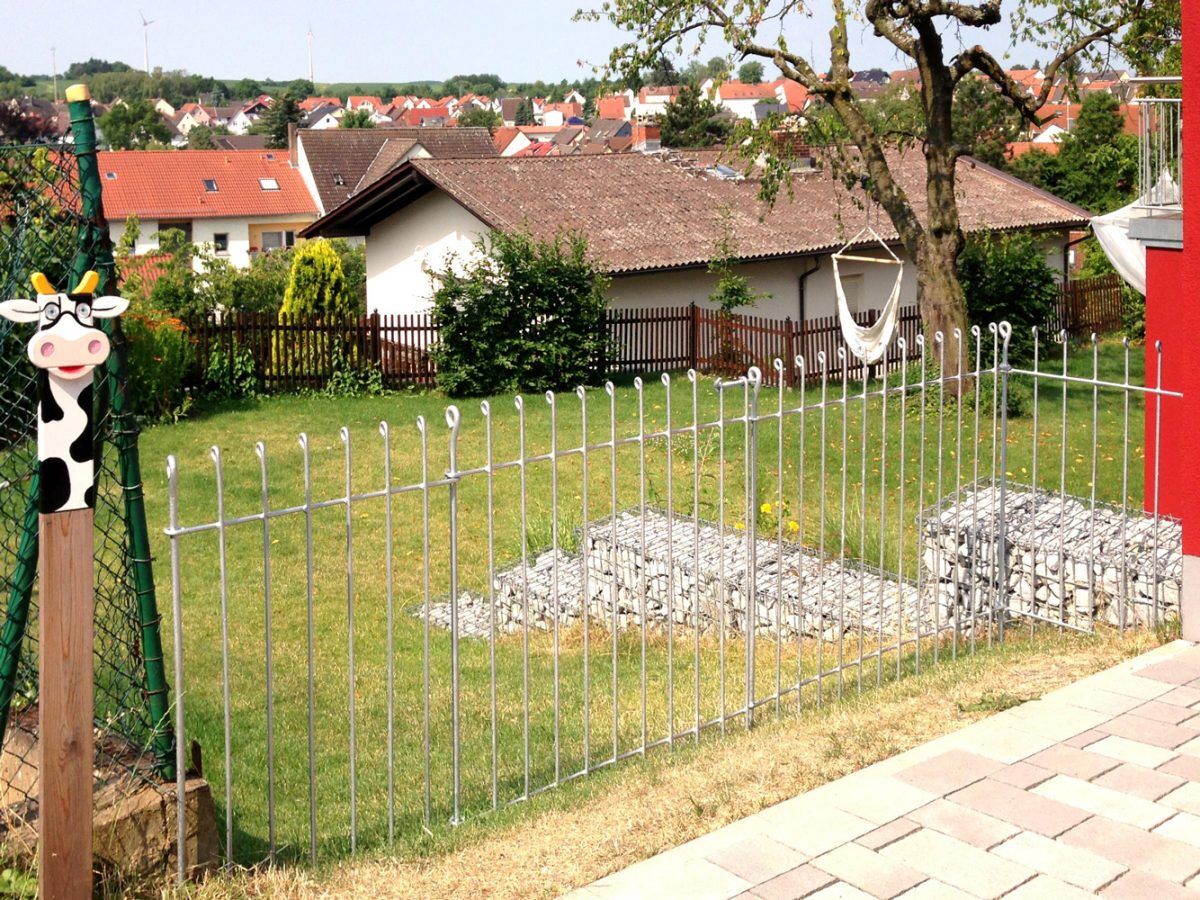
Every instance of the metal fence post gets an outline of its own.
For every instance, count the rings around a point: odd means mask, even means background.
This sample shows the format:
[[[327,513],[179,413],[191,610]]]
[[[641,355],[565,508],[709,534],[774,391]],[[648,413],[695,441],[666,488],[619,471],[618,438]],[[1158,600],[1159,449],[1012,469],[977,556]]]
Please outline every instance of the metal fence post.
[[[1012,332],[1010,323],[1002,321],[998,328],[1002,344],[1001,350],[1000,377],[1001,384],[1000,395],[999,486],[999,513],[997,525],[997,545],[995,551],[998,570],[998,596],[992,609],[1007,596],[1008,584],[1006,539],[1007,502],[1007,460],[1008,416],[1007,404],[1010,372],[1012,368],[1009,361],[1009,344]],[[1005,619],[1007,615],[1007,602],[999,607],[997,640],[1003,641]]]
[[[753,365],[748,371],[746,381],[747,400],[746,413],[746,510],[747,556],[748,574],[746,596],[746,728],[753,728],[756,672],[755,653],[757,610],[757,449],[758,398],[762,377],[760,369]]]

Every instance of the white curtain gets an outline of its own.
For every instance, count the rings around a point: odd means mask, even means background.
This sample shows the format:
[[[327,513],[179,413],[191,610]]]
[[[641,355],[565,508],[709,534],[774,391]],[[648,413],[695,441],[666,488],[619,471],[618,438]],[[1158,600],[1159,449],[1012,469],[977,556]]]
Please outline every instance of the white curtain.
[[[841,329],[846,343],[857,358],[867,364],[875,363],[884,356],[898,320],[899,302],[904,268],[903,264],[897,265],[897,277],[891,293],[887,299],[877,321],[872,326],[862,327],[857,324],[847,302],[840,277],[838,256],[834,254],[832,258],[834,279]]]
[[[1146,291],[1146,255],[1145,244],[1129,237],[1130,221],[1146,214],[1144,206],[1149,203],[1164,205],[1179,202],[1181,190],[1169,171],[1164,171],[1154,185],[1137,201],[1110,213],[1095,217],[1091,221],[1091,227],[1107,257],[1125,282],[1144,295]]]
[[[1146,251],[1143,243],[1129,236],[1130,220],[1138,215],[1136,202],[1114,211],[1091,219],[1091,227],[1104,252],[1124,281],[1143,295],[1146,291]]]

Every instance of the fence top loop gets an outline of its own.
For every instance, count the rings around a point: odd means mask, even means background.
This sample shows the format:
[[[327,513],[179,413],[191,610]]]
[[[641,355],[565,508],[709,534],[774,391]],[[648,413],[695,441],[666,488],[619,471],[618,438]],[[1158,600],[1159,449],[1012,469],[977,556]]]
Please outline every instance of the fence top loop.
[[[747,375],[747,379],[751,387],[758,389],[762,381],[762,374],[761,369],[757,366],[750,366]]]
[[[210,447],[209,454],[215,466],[219,468],[221,464],[221,451],[219,446],[214,444]]]
[[[687,376],[688,380],[694,384],[697,382],[697,372],[695,368],[689,368],[687,371]]]
[[[615,388],[614,384],[611,380],[607,380],[604,385],[605,392],[611,397],[615,397]]]
[[[670,373],[664,372],[660,376],[660,380],[664,386],[669,388],[671,381]]]
[[[514,405],[519,413],[523,414],[524,410],[524,399],[522,395],[519,394],[514,397]]]
[[[256,456],[260,461],[265,463],[266,457],[266,451],[265,444],[262,440],[255,442],[254,449]]]
[[[586,397],[586,390],[584,386],[581,385],[576,387],[575,392],[576,396],[582,401],[584,401]]]
[[[452,432],[457,432],[461,421],[461,415],[457,405],[450,405],[446,407],[444,414],[446,423]]]
[[[309,440],[307,433],[301,432],[298,436],[298,444],[307,455],[308,450]]]
[[[480,406],[481,414],[486,418],[490,418],[491,411],[490,402],[487,400],[482,400]]]
[[[342,426],[339,430],[339,439],[345,444],[348,450],[351,441],[350,434],[348,427]]]
[[[426,421],[424,415],[417,415],[415,424],[418,430],[423,436],[426,432]]]
[[[380,434],[386,441],[389,437],[390,432],[389,423],[385,420],[381,420],[378,426],[378,430]]]

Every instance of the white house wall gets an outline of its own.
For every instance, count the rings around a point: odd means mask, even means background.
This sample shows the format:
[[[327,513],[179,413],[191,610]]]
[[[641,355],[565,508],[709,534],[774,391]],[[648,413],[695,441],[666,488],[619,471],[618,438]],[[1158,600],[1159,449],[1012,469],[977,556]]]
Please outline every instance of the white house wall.
[[[439,268],[450,254],[470,254],[476,239],[489,231],[485,224],[444,193],[434,191],[424,196],[373,227],[367,238],[366,264],[369,312],[383,314],[401,314],[427,311],[432,301],[433,285],[425,266]]]
[[[240,217],[197,219],[192,220],[192,242],[197,245],[214,243],[214,234],[223,233],[228,234],[228,254],[224,257],[237,268],[247,268],[250,263],[250,226],[269,226],[273,223],[291,226],[288,230],[298,230],[297,221],[303,217],[293,215],[284,217]],[[140,234],[133,252],[138,255],[159,250],[158,239],[159,223],[155,220],[140,220],[139,224]],[[124,233],[124,222],[109,223],[110,237],[115,245]]]

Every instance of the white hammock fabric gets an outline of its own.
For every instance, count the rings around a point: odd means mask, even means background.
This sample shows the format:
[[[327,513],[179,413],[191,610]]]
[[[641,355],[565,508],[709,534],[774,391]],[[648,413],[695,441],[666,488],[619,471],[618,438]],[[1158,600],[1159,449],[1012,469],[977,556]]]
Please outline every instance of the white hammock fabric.
[[[904,271],[904,264],[892,251],[873,229],[868,226],[832,256],[834,282],[838,305],[839,319],[843,336],[852,353],[863,363],[872,364],[882,359],[886,352],[898,320],[899,302]],[[896,280],[890,295],[885,302],[878,319],[873,325],[864,327],[857,324],[850,310],[844,291],[840,274],[839,260],[846,249],[866,232],[870,233],[890,256],[890,260],[879,259],[880,263],[896,265],[897,271]],[[858,261],[868,261],[863,257],[854,257]]]
[[[1140,293],[1146,294],[1146,250],[1144,243],[1129,236],[1131,219],[1147,214],[1145,208],[1150,203],[1161,204],[1177,202],[1181,192],[1170,173],[1164,171],[1154,186],[1133,203],[1112,212],[1095,217],[1090,222],[1092,230],[1106,255],[1124,281]]]

